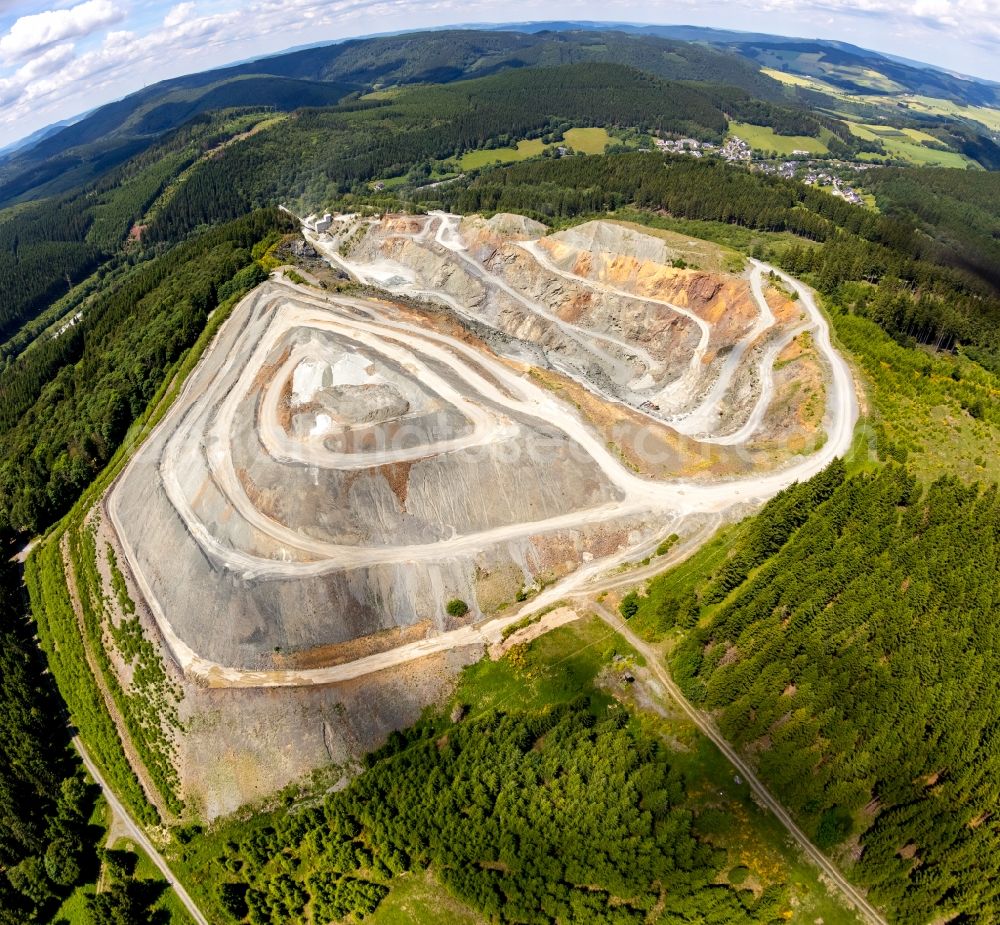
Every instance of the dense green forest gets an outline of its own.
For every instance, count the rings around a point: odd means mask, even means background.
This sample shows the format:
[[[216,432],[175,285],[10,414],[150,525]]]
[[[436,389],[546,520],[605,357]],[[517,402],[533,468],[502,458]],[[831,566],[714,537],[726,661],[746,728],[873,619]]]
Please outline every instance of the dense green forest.
[[[94,803],[94,792],[84,784],[69,744],[69,732],[64,709],[36,645],[25,612],[23,593],[13,567],[6,564],[0,576],[0,729],[0,924],[15,925],[43,920],[74,885],[88,875],[93,856],[92,838],[87,823]]]
[[[1000,700],[1000,602],[995,579],[1000,567],[1000,510],[995,486],[985,490],[946,477],[923,489],[903,468],[890,466],[842,481],[844,472],[831,471],[778,497],[729,540],[728,556],[708,575],[682,569],[654,580],[633,607],[637,624],[654,635],[689,626],[670,658],[673,674],[693,702],[714,713],[725,736],[752,757],[766,783],[799,818],[818,845],[837,852],[897,922],[988,921],[996,917],[1000,883],[983,861],[1000,851],[1000,832],[993,814],[998,779],[996,705]]]
[[[66,511],[110,458],[127,429],[157,391],[167,370],[201,332],[209,312],[220,302],[257,284],[266,275],[250,254],[254,245],[288,223],[276,210],[266,210],[207,231],[169,251],[137,265],[119,281],[100,290],[88,302],[82,318],[58,336],[25,353],[0,374],[0,530],[35,531]]]
[[[177,175],[242,124],[239,114],[233,110],[223,116],[200,116],[164,138],[159,144],[72,193],[31,203],[0,215],[0,342],[8,341],[0,351],[5,359],[15,351],[9,339],[26,323],[76,287],[99,266],[103,274],[123,262],[121,251],[131,228]]]
[[[13,333],[18,327],[95,268],[101,256],[99,249],[87,242],[87,235],[91,222],[87,212],[79,208],[79,203],[70,200],[56,203],[47,202],[39,203],[0,224],[0,339]]]
[[[997,232],[1000,222],[1000,172],[930,169],[919,171],[895,169],[872,170],[866,181],[876,195],[881,210],[926,232],[941,246],[949,248],[955,262],[1000,288],[1000,237]]]
[[[665,81],[621,65],[593,64],[511,72],[495,77],[403,91],[387,99],[364,101],[331,109],[301,111],[278,128],[265,131],[201,165],[159,215],[147,234],[151,240],[173,239],[202,224],[235,218],[254,206],[301,199],[314,203],[329,201],[371,179],[401,174],[420,161],[444,158],[488,145],[544,134],[565,120],[578,125],[626,126],[652,130],[668,129],[701,138],[720,140],[728,122],[708,94],[695,87]]]
[[[430,721],[394,736],[367,760],[368,769],[343,790],[314,805],[276,814],[250,827],[237,825],[212,836],[225,850],[202,875],[211,878],[217,903],[235,920],[263,923],[327,922],[366,914],[378,907],[394,875],[430,867],[453,894],[497,923],[627,923],[693,921],[722,924],[779,921],[786,898],[779,888],[759,894],[729,886],[723,878],[727,855],[700,837],[688,801],[686,782],[660,739],[644,731],[623,709],[612,712],[583,696],[571,702],[538,710],[488,711],[453,724]]]

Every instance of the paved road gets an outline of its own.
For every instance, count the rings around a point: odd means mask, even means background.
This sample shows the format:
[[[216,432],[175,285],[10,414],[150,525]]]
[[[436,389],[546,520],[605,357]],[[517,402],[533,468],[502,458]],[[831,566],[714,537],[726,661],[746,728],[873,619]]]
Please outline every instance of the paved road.
[[[209,925],[209,922],[174,875],[167,863],[135,821],[131,817],[112,789],[108,785],[92,760],[81,739],[77,735],[72,741],[90,775],[100,787],[114,814],[119,819],[129,838],[142,848],[161,873],[166,881],[173,889],[193,920],[199,925]]]
[[[719,749],[748,784],[761,803],[768,807],[799,844],[808,857],[819,867],[833,885],[864,918],[875,925],[887,925],[887,921],[841,873],[837,867],[809,839],[779,802],[771,795],[748,765],[720,733],[709,718],[691,705],[662,664],[662,656],[625,624],[622,619],[614,615],[599,603],[589,600],[588,605],[646,659],[648,667],[687,716]]]

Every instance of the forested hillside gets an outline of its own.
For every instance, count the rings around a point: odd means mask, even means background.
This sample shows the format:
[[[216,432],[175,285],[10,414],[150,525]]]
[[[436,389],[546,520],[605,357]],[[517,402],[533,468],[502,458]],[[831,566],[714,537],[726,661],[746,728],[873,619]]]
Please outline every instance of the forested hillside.
[[[444,83],[530,67],[585,63],[614,63],[634,67],[665,79],[708,82],[736,86],[758,98],[791,103],[797,94],[761,73],[759,68],[733,53],[696,44],[654,36],[638,36],[615,32],[576,31],[540,34],[501,31],[447,30],[349,41],[293,52],[161,82],[100,108],[75,123],[0,161],[0,205],[23,195],[37,195],[46,184],[54,184],[60,193],[89,180],[153,144],[160,134],[176,128],[197,113],[235,106],[269,106],[289,111],[306,106],[330,105],[349,92],[362,93],[375,87],[415,83]]]
[[[965,267],[1000,288],[1000,172],[990,172],[931,169],[918,172],[886,169],[872,172],[868,181],[876,195],[882,211],[925,230],[940,245],[949,248],[957,265]]]
[[[648,921],[697,921],[721,925],[780,921],[788,896],[779,886],[755,892],[727,882],[727,854],[698,829],[715,823],[695,818],[686,780],[660,739],[646,731],[623,710],[607,711],[599,698],[579,697],[570,702],[533,710],[486,711],[457,723],[433,719],[399,735],[367,761],[368,769],[342,792],[330,794],[318,805],[276,813],[247,825],[234,819],[212,835],[208,845],[195,844],[188,859],[220,920],[281,924],[359,919],[377,910],[402,873],[414,878],[427,866],[453,896],[497,923],[607,923],[635,925]],[[225,846],[225,853],[212,858],[209,845]]]
[[[693,577],[670,573],[652,582],[633,619],[660,633],[679,624],[692,627],[670,658],[673,674],[693,701],[714,713],[725,736],[749,754],[769,786],[800,819],[819,846],[837,851],[900,923],[934,920],[990,921],[996,916],[999,886],[993,866],[982,863],[1000,852],[1000,830],[993,815],[999,775],[996,716],[1000,699],[1000,511],[995,487],[984,489],[944,478],[923,489],[903,468],[891,467],[846,480],[832,491],[806,487],[815,497],[778,496],[735,540],[731,554],[713,574]],[[777,547],[760,543],[763,535],[781,538]]]
[[[100,266],[105,271],[121,263],[120,252],[132,227],[177,175],[225,138],[262,118],[260,114],[231,112],[219,117],[201,116],[166,137],[154,147],[110,171],[101,178],[73,192],[20,207],[0,216],[0,341],[7,341],[0,350],[0,359],[6,360],[26,345],[10,337],[25,324],[68,293]]]
[[[26,617],[23,596],[14,568],[6,564],[0,577],[0,729],[0,924],[13,925],[45,920],[68,890],[90,873],[94,847],[87,823],[95,798],[78,773],[78,763],[69,748],[69,731],[61,702],[32,636]]]
[[[0,339],[9,336],[22,324],[94,269],[101,256],[100,250],[86,240],[92,219],[76,200],[60,202],[41,202],[0,223]]]
[[[250,254],[253,246],[288,222],[273,209],[215,228],[124,273],[120,280],[101,289],[89,300],[81,319],[61,334],[26,352],[0,374],[0,527],[5,531],[36,531],[66,511],[114,452],[128,427],[153,396],[170,367],[199,334],[210,311],[220,303],[242,293],[266,276]]]
[[[363,101],[334,109],[302,111],[282,125],[231,148],[196,171],[149,230],[151,239],[174,238],[201,224],[236,217],[253,206],[300,198],[310,202],[326,202],[368,180],[400,174],[421,161],[444,158],[488,144],[540,135],[564,122],[582,125],[628,126],[651,130],[667,129],[703,138],[721,139],[727,119],[704,91],[682,84],[666,82],[622,65],[596,64],[519,71],[490,78],[404,91],[386,100]]]

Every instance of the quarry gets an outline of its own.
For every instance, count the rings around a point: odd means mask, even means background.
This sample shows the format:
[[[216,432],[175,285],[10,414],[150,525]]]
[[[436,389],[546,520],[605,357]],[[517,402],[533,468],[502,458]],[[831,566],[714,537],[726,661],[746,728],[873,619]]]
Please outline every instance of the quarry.
[[[568,598],[610,587],[673,533],[680,538],[670,557],[687,556],[713,529],[822,468],[849,448],[858,411],[853,380],[808,289],[786,275],[710,243],[613,221],[593,221],[556,233],[522,216],[431,215],[335,216],[302,232],[320,257],[358,284],[345,292],[328,291],[277,272],[236,306],[162,421],[134,455],[92,516],[99,543],[114,552],[144,625],[181,692],[174,759],[187,799],[209,818],[264,796],[324,764],[348,764],[434,701],[459,669],[504,638],[504,631]]]

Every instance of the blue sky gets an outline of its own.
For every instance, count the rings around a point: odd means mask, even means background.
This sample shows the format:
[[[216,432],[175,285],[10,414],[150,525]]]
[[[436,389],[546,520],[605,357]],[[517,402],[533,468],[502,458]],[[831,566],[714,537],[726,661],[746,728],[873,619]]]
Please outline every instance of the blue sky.
[[[0,0],[0,146],[55,121],[70,117],[156,81],[308,43],[380,32],[459,23],[567,19],[689,24],[838,39],[1000,81],[1000,0],[674,0],[665,3],[640,0],[503,0],[373,0],[21,0]]]

